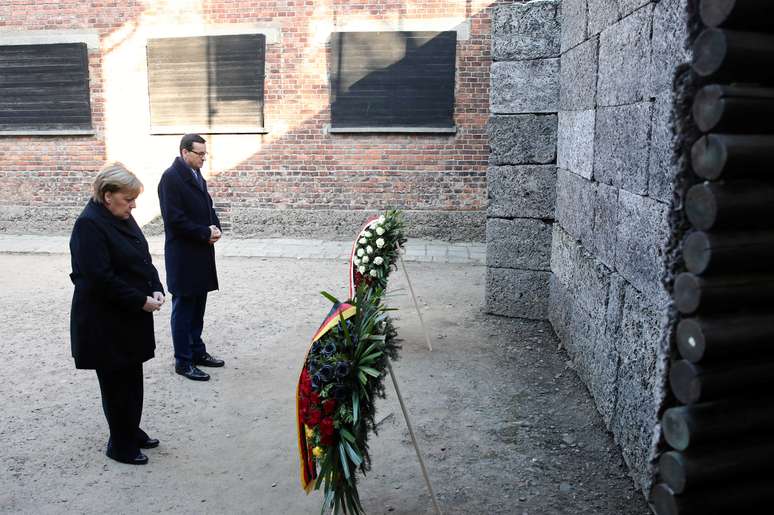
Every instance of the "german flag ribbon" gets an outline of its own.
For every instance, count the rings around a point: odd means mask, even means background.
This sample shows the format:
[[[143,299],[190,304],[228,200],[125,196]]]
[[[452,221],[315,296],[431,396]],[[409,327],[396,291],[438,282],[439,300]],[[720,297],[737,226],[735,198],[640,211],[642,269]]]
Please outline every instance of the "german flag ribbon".
[[[315,334],[304,358],[297,385],[296,398],[296,411],[298,438],[300,466],[300,476],[302,488],[308,493],[313,489],[317,478],[317,471],[306,436],[306,427],[301,418],[301,390],[303,375],[312,345],[322,337],[342,320],[346,320],[356,314],[356,308],[353,304],[336,302],[333,306]]]

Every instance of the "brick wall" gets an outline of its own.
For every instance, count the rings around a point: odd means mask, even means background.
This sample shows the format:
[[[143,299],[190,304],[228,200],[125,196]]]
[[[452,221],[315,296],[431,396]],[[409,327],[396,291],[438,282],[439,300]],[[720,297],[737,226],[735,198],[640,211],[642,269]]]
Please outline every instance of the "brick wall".
[[[93,2],[36,3],[25,0],[11,0],[0,5],[0,43],[11,44],[18,38],[38,37],[50,42],[85,31],[96,35],[97,44],[89,48],[91,94],[94,136],[0,136],[0,232],[54,232],[67,231],[86,199],[94,173],[106,159],[121,159],[145,182],[146,192],[140,199],[136,217],[152,231],[158,211],[155,189],[160,174],[176,155],[179,136],[152,136],[149,131],[145,42],[152,37],[228,33],[230,28],[267,33],[264,117],[268,135],[205,135],[212,157],[205,172],[218,207],[233,232],[240,235],[273,234],[306,234],[310,231],[348,234],[362,219],[366,211],[394,206],[406,208],[414,234],[462,239],[483,239],[487,156],[486,124],[489,104],[490,4],[485,1],[275,1]],[[456,135],[410,134],[329,134],[326,129],[330,122],[328,70],[329,34],[336,30],[447,30],[458,29],[455,99]]]

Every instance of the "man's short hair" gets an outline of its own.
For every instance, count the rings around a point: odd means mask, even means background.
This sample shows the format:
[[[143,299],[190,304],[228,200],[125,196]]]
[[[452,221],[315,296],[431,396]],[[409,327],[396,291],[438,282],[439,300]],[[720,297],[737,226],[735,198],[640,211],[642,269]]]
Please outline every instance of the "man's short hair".
[[[182,138],[180,142],[179,151],[182,156],[182,150],[185,149],[189,151],[193,151],[193,143],[206,143],[206,140],[197,134],[185,134]]]

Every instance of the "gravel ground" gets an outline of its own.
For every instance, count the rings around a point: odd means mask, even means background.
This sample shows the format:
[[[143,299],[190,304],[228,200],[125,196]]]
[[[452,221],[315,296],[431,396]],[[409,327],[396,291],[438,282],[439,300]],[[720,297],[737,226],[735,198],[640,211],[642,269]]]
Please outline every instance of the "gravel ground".
[[[213,370],[210,383],[195,383],[173,374],[168,304],[156,317],[157,357],[145,365],[144,429],[162,441],[160,448],[148,451],[150,464],[140,467],[119,464],[103,456],[107,433],[94,372],[74,370],[69,349],[68,320],[71,291],[68,256],[0,254],[0,340],[3,346],[2,416],[0,420],[0,513],[221,513],[302,514],[319,512],[320,494],[305,495],[299,486],[294,419],[295,382],[308,342],[330,306],[318,293],[320,289],[345,297],[344,261],[241,258],[219,259],[221,291],[210,295],[204,334],[210,352],[227,360],[226,368]],[[649,514],[642,496],[627,475],[620,456],[584,388],[570,368],[548,324],[488,316],[482,313],[485,267],[476,266],[409,263],[410,273],[435,344],[432,353],[428,351],[402,275],[393,276],[391,303],[399,308],[397,325],[405,349],[394,367],[441,505],[447,514]],[[434,513],[390,382],[387,399],[379,402],[380,435],[371,439],[373,470],[360,484],[361,498],[368,513],[417,514]]]

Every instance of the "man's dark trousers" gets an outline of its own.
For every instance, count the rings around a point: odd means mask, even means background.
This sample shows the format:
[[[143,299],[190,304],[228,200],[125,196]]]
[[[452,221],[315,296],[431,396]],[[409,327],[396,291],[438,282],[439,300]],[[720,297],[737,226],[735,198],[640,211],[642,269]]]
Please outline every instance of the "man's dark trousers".
[[[171,326],[175,358],[177,367],[195,363],[195,359],[203,357],[206,352],[206,347],[201,338],[203,327],[203,321],[207,298],[207,292],[199,295],[189,296],[179,296],[173,294],[172,301]]]

